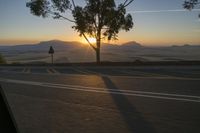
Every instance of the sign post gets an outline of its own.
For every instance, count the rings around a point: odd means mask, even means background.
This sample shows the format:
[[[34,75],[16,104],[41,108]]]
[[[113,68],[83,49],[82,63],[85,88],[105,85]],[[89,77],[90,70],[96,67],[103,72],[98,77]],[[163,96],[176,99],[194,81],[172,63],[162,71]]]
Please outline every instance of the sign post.
[[[54,50],[52,46],[50,46],[49,53],[50,55],[51,53],[51,62],[53,65],[53,58]]]

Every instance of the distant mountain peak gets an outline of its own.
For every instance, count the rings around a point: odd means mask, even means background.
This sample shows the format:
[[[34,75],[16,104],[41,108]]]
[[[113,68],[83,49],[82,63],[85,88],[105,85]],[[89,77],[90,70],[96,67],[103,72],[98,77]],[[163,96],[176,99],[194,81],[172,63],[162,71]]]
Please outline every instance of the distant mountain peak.
[[[185,47],[192,46],[190,44],[186,44],[182,45]]]
[[[55,40],[51,40],[47,41],[42,41],[39,43],[35,45],[80,45],[81,44],[82,46],[82,43],[77,41],[69,41]]]
[[[126,43],[125,43],[120,46],[124,47],[143,47],[141,44],[135,41],[131,41]]]
[[[191,47],[195,45],[185,44],[184,44],[182,45],[173,45],[170,47]]]
[[[52,43],[65,43],[67,42],[60,40],[55,40],[57,39],[54,40],[42,41],[37,44],[41,44]]]

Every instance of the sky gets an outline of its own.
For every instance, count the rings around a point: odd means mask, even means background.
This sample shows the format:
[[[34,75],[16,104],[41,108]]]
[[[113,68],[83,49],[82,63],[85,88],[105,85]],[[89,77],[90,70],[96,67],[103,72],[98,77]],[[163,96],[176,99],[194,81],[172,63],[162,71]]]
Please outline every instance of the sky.
[[[186,11],[182,6],[184,0],[136,0],[127,8],[127,12],[132,14],[134,25],[133,29],[128,32],[120,31],[118,40],[110,43],[121,44],[130,41],[135,41],[147,46],[154,45],[152,46],[160,45],[164,46],[169,45],[181,45],[185,44],[200,45],[200,21],[197,15],[200,13],[200,9],[196,9],[192,11]],[[55,40],[72,41],[77,41],[84,42],[83,38],[79,37],[78,33],[72,29],[73,23],[63,20],[55,20],[51,18],[43,18],[32,15],[26,5],[29,0],[0,0],[0,45],[32,44],[37,43],[41,41]],[[79,5],[84,5],[84,0],[74,0]],[[122,2],[122,0],[116,0],[116,3]]]

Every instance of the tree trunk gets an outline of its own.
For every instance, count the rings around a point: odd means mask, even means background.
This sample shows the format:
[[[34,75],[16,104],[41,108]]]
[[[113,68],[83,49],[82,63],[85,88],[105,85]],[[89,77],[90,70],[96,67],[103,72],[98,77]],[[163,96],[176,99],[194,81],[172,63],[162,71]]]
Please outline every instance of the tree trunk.
[[[97,48],[96,51],[96,63],[99,64],[100,64],[100,48]]]
[[[98,37],[96,43],[96,47],[97,45],[96,50],[96,63],[99,64],[100,64],[100,51],[101,43],[100,34],[99,32]]]

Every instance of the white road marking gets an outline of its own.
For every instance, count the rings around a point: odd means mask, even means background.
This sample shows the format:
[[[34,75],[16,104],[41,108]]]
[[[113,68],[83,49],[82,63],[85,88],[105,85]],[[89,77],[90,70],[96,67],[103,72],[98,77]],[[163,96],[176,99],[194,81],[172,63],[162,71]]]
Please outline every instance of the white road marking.
[[[102,74],[97,75],[95,74],[93,75],[89,74],[91,75],[85,74],[76,74],[60,73],[56,73],[52,75],[64,75],[77,77],[78,76],[83,76],[81,77],[90,76],[104,76],[111,77],[122,78],[126,78],[141,79],[165,79],[172,80],[170,79],[175,80],[186,80],[199,81],[200,79],[200,78],[194,78],[178,77],[153,77],[155,76],[151,77],[137,76],[127,76],[123,75],[123,76],[112,75],[108,75]],[[50,74],[48,73],[30,73],[30,67],[28,71],[29,72],[24,73],[18,72],[14,72],[13,70],[12,74],[24,74],[39,75],[44,75],[48,76]],[[5,73],[11,74],[10,73],[10,71],[0,71],[0,72]]]
[[[27,68],[26,73],[31,73],[31,69],[29,68]]]
[[[140,91],[124,90],[120,90],[105,88],[100,88],[92,87],[80,86],[72,85],[58,84],[48,83],[40,82],[28,81],[18,80],[6,79],[0,78],[1,83],[2,82],[13,83],[21,84],[32,85],[45,87],[58,88],[62,89],[78,91],[93,92],[99,93],[114,94],[122,95],[133,96],[143,97],[150,98],[162,99],[169,100],[183,101],[190,102],[196,102],[200,103],[200,96],[182,95],[176,94],[162,93],[152,92]]]
[[[80,73],[88,75],[90,73],[80,70],[82,69],[73,67],[72,69],[75,71],[79,72]]]
[[[59,73],[56,69],[52,68],[48,68],[54,73],[52,74],[59,74]]]
[[[46,70],[49,74],[53,74],[53,72],[49,70],[49,68],[46,69]]]
[[[58,74],[60,73],[53,68],[46,68],[46,71],[50,74]]]
[[[167,77],[151,77],[137,76],[120,76],[114,75],[116,76],[110,76],[110,75],[107,77],[115,77],[124,78],[122,77],[126,78],[130,78],[143,79],[170,79],[168,80],[172,79],[175,80],[173,79],[178,80],[188,80],[199,81],[200,79],[200,78],[191,78],[181,77],[177,77],[173,76],[169,77],[165,76]]]
[[[92,70],[90,70],[84,69],[84,71],[88,72],[90,74],[99,75],[103,75],[103,74],[96,72]]]
[[[26,69],[27,68],[23,68],[22,73],[25,73]]]

